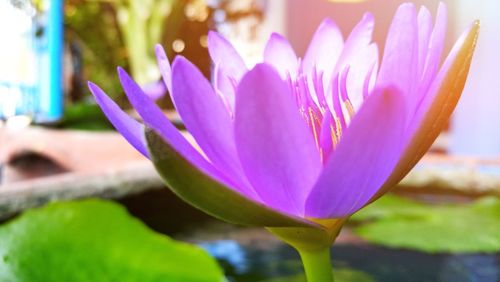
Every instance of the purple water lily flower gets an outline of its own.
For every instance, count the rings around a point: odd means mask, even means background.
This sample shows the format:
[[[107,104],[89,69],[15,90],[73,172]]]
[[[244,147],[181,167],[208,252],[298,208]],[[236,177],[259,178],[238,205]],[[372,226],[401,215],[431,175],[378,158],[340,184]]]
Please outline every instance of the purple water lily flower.
[[[464,85],[478,32],[478,23],[472,24],[458,40],[446,59],[440,67],[445,36],[447,16],[444,4],[439,5],[435,23],[425,6],[418,11],[413,4],[403,4],[398,9],[389,31],[380,67],[377,45],[371,42],[374,20],[371,14],[366,13],[345,41],[337,26],[330,20],[323,21],[314,35],[305,56],[300,60],[286,39],[277,34],[270,35],[261,63],[248,70],[240,56],[230,43],[214,31],[209,34],[209,52],[214,64],[213,82],[209,82],[193,64],[181,56],[176,57],[171,67],[162,47],[157,46],[156,51],[163,78],[176,109],[200,150],[189,143],[122,68],[117,69],[123,88],[133,106],[143,119],[144,125],[130,118],[95,84],[88,84],[100,107],[117,129],[138,151],[151,159],[170,188],[188,202],[212,215],[231,222],[272,227],[295,226],[321,227],[320,219],[346,218],[380,196],[400,181],[428,149],[445,124],[458,100]]]
[[[264,51],[263,62],[249,70],[233,46],[217,33],[211,32],[208,37],[209,52],[214,64],[213,80],[211,84],[192,63],[178,55],[171,66],[161,46],[155,47],[164,82],[173,102],[187,129],[195,139],[197,149],[174,127],[150,97],[119,67],[118,72],[124,90],[134,108],[141,115],[144,125],[125,114],[96,84],[89,83],[89,87],[103,111],[116,128],[135,148],[152,161],[170,189],[190,204],[222,220],[239,224],[263,226],[300,252],[308,281],[333,281],[330,260],[330,247],[349,216],[382,195],[399,182],[427,151],[444,126],[457,103],[464,86],[478,34],[479,24],[474,22],[459,39],[441,66],[447,18],[445,4],[439,4],[435,23],[425,6],[418,11],[413,4],[404,4],[399,7],[389,31],[380,68],[377,47],[371,40],[374,22],[372,14],[366,14],[345,41],[336,25],[330,20],[323,21],[316,32],[303,59],[299,59],[286,39],[275,33],[271,36]]]

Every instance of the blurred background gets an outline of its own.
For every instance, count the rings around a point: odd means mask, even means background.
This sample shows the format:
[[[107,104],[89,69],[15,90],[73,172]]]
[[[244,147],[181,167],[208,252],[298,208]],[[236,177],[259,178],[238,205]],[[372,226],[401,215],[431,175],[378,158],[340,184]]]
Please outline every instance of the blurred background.
[[[9,223],[24,211],[55,201],[95,197],[112,199],[154,230],[181,240],[197,243],[219,260],[232,281],[252,281],[281,273],[293,273],[300,265],[269,267],[270,258],[258,260],[262,250],[275,249],[277,257],[296,258],[290,251],[257,230],[234,228],[218,223],[183,203],[165,188],[152,167],[115,132],[93,100],[87,87],[87,80],[97,83],[123,108],[136,118],[121,89],[115,67],[122,66],[165,110],[165,114],[182,130],[182,123],[173,108],[161,79],[154,53],[154,44],[163,44],[170,61],[177,55],[188,57],[210,80],[212,67],[207,48],[207,31],[216,30],[233,43],[249,66],[261,61],[264,45],[271,32],[278,32],[288,38],[298,55],[303,55],[318,24],[326,17],[333,18],[346,37],[365,12],[370,11],[375,15],[374,40],[382,51],[392,17],[402,0],[331,1],[324,0],[0,0],[0,175],[0,222]],[[343,253],[335,263],[348,267],[344,281],[500,281],[500,119],[500,78],[498,68],[500,64],[500,0],[444,0],[450,12],[445,55],[464,29],[477,18],[481,21],[481,33],[468,80],[460,103],[448,126],[425,157],[395,190],[396,196],[353,221],[352,226],[342,237],[339,249]],[[388,224],[394,237],[378,234],[377,226],[362,227],[367,222]],[[426,5],[435,16],[439,0],[414,0],[415,5]],[[379,264],[369,263],[361,258],[367,253],[380,259]],[[413,232],[414,237],[391,223],[390,218]],[[400,263],[398,271],[388,271],[384,267]],[[367,276],[349,272],[351,268],[365,271]],[[180,212],[183,216],[166,220],[166,216]],[[459,235],[469,233],[466,245]],[[410,206],[403,213],[398,208]],[[411,226],[423,226],[415,231]],[[396,239],[408,236],[407,241]]]
[[[383,51],[386,33],[395,9],[403,1],[338,1],[316,0],[312,1],[258,0],[150,0],[144,1],[122,0],[71,0],[67,1],[31,0],[2,0],[0,10],[1,31],[5,42],[0,49],[0,121],[14,120],[21,124],[32,122],[60,127],[79,126],[109,127],[98,122],[92,124],[89,120],[99,119],[92,115],[92,103],[85,82],[91,80],[103,86],[122,106],[126,103],[115,75],[116,66],[126,67],[137,81],[154,95],[160,95],[164,90],[155,61],[153,47],[158,42],[165,47],[170,59],[179,53],[190,59],[209,77],[210,61],[206,47],[208,29],[217,30],[232,41],[250,65],[260,60],[263,47],[270,33],[274,31],[285,35],[291,42],[298,54],[303,54],[312,35],[319,22],[326,17],[334,18],[346,36],[366,10],[374,13],[376,20],[374,39]],[[451,124],[447,150],[455,154],[489,156],[500,154],[500,128],[494,125],[500,117],[497,109],[500,104],[496,94],[499,87],[494,68],[498,65],[500,58],[495,52],[500,28],[495,12],[500,8],[495,1],[444,0],[448,5],[450,20],[446,47],[448,51],[457,37],[474,19],[482,19],[482,31],[471,74],[463,98]],[[435,12],[438,0],[414,1],[417,5],[425,5]],[[90,115],[78,121],[79,111]],[[167,106],[169,101],[161,101]]]

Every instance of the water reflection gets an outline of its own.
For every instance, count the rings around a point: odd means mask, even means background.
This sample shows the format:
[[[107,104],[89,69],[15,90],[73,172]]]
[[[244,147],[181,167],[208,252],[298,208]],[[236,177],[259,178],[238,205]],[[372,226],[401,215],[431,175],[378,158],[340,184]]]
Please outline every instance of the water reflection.
[[[427,254],[418,252],[402,250],[394,250],[367,245],[337,245],[332,250],[333,263],[338,282],[382,281],[387,282],[433,282],[496,282],[500,281],[500,254],[491,255],[473,254],[469,255],[449,254]],[[256,248],[250,245],[241,245],[231,240],[220,240],[222,241],[204,242],[199,244],[212,255],[217,258],[224,268],[229,281],[264,281],[268,282],[303,281],[302,268],[297,253],[292,249],[279,243],[271,249]]]
[[[209,253],[218,260],[224,262],[224,265],[229,264],[229,266],[233,267],[233,271],[237,274],[242,274],[248,271],[248,264],[246,256],[247,252],[237,243],[231,240],[222,240],[218,241],[204,243],[200,243],[199,246],[206,250]]]
[[[496,282],[500,281],[500,268],[499,266],[500,260],[499,256],[471,255],[467,256],[451,256],[444,260],[443,265],[439,274],[439,281],[462,281],[485,282]]]

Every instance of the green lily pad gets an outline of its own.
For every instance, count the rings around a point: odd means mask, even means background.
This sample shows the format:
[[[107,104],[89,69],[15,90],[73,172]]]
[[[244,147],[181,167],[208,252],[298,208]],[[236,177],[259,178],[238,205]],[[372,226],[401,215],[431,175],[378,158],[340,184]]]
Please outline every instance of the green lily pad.
[[[124,208],[115,203],[98,200],[84,200],[82,201],[53,203],[41,208],[28,211],[16,219],[0,227],[0,281],[10,282],[25,281],[120,281],[124,282],[129,281],[224,281],[223,273],[214,260],[204,250],[186,243],[177,242],[165,236],[153,232],[141,222],[128,214]]]
[[[432,253],[495,253],[500,251],[500,199],[490,197],[481,199],[471,204],[435,205],[429,205],[393,196],[385,196],[353,216],[351,220],[363,223],[354,228],[354,232],[369,242],[389,247],[410,249]]]

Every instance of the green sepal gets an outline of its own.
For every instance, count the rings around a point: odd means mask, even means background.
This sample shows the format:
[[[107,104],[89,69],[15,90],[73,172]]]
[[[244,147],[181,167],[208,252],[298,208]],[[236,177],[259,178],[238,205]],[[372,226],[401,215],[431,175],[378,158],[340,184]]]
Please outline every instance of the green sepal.
[[[267,228],[270,232],[299,251],[315,251],[330,247],[334,242],[344,224],[347,220],[347,218],[343,218],[339,219],[330,219],[324,220],[310,219],[321,226],[320,228],[302,227],[275,227]]]
[[[303,264],[306,277],[308,282],[333,282],[333,278],[330,257],[330,249],[334,242],[347,218],[342,218],[338,219],[310,219],[319,224],[321,228],[299,227],[290,227],[266,228],[273,234],[297,250],[300,255]]]
[[[245,197],[237,192],[210,177],[193,165],[181,155],[167,142],[152,129],[146,128],[145,135],[151,160],[160,175],[171,190],[182,199],[191,205],[217,218],[230,223],[252,226],[283,227],[317,227],[318,225],[308,220],[283,214]]]

